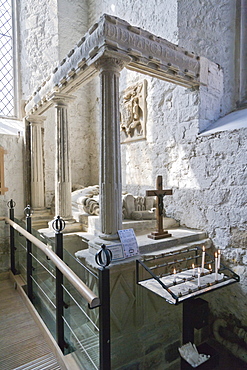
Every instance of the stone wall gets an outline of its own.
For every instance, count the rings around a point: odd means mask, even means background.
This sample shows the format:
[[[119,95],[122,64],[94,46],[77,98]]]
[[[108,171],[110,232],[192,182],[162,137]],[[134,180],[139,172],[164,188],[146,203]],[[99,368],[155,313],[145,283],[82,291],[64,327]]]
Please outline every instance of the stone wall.
[[[22,88],[23,98],[27,99],[33,92],[45,79],[49,77],[52,71],[62,60],[87,31],[88,27],[88,15],[86,2],[79,1],[61,1],[57,2],[36,0],[31,2],[27,0],[19,2],[20,20],[20,39],[21,61]],[[95,151],[93,148],[97,148],[94,137],[94,125],[89,122],[91,111],[89,103],[90,99],[89,85],[80,88],[75,94],[76,100],[70,104],[68,112],[69,116],[69,128],[71,139],[71,154],[72,184],[79,184],[87,186],[98,182],[98,175],[95,182],[95,177],[92,173],[92,168],[97,170],[98,166],[94,155]],[[50,207],[54,194],[55,145],[55,109],[52,108],[44,114],[47,118],[44,124],[45,180],[45,190],[46,206]],[[91,158],[93,158],[93,164],[91,164]]]
[[[55,2],[51,0],[47,1],[36,0],[32,1],[25,0],[18,3],[19,17],[20,39],[21,61],[22,90],[24,99],[27,99],[39,85],[39,84],[49,76],[51,71],[55,67],[59,60],[58,53],[58,43],[59,39],[58,32],[57,6]]]
[[[235,76],[236,65],[235,64],[236,58],[235,54],[236,30],[236,1],[231,0],[227,0],[217,3],[211,0],[202,0],[191,3],[189,0],[178,0],[178,41],[179,45],[201,56],[205,56],[210,60],[218,64],[223,68],[224,74],[224,97],[221,104],[222,116],[230,111],[235,107],[237,87],[233,82],[237,76]]]

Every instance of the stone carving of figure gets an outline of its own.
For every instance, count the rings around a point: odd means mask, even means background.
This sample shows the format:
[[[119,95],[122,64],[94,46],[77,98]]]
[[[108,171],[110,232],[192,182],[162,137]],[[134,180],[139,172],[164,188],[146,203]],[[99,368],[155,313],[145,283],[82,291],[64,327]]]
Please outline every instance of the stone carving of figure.
[[[146,80],[143,82],[139,83],[126,89],[122,95],[120,104],[121,108],[121,122],[120,127],[123,134],[122,137],[124,136],[123,141],[135,140],[145,137],[146,113]]]

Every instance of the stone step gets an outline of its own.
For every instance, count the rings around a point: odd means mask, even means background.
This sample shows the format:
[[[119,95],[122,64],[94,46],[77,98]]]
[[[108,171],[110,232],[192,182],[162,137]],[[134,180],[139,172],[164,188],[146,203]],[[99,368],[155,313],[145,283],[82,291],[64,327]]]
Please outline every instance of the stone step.
[[[147,234],[137,236],[137,240],[139,247],[140,253],[143,254],[165,250],[166,251],[170,248],[177,247],[186,246],[187,244],[199,246],[205,245],[206,247],[211,244],[211,240],[207,238],[207,233],[203,231],[193,229],[189,229],[180,227],[180,228],[168,230],[169,233],[172,234],[171,237],[163,238],[165,239],[155,240],[148,238]]]

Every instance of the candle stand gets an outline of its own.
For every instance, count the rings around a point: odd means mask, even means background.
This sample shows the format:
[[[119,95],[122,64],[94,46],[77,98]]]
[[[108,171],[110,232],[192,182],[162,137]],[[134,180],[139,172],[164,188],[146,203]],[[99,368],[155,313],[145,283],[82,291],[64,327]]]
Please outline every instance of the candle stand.
[[[207,302],[198,297],[202,295],[224,287],[237,282],[240,280],[239,276],[220,262],[218,256],[212,256],[199,247],[185,248],[179,251],[169,252],[157,255],[152,254],[136,261],[136,273],[137,283],[142,286],[165,299],[168,303],[176,305],[183,303],[183,327],[182,340],[184,345],[189,342],[194,343],[194,328],[199,328],[203,327],[203,315],[196,314],[196,310],[200,313],[207,308]],[[208,361],[198,366],[200,370],[213,368],[213,363]],[[192,366],[182,359],[181,364],[181,369],[192,369]],[[210,354],[210,349],[208,350],[212,360],[214,356],[214,349]],[[201,305],[200,310],[197,310],[198,305]]]

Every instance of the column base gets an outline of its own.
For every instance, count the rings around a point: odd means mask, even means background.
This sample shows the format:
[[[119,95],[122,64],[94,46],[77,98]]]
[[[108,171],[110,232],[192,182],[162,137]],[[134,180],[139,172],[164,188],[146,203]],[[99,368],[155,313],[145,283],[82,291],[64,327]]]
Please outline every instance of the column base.
[[[101,249],[101,245],[103,244],[107,246],[112,246],[120,243],[120,239],[118,238],[118,234],[117,234],[115,239],[108,240],[104,239],[99,236],[96,237],[88,242],[89,252],[90,253],[94,255]]]
[[[69,233],[83,231],[83,227],[81,223],[76,222],[76,220],[71,217],[72,218],[62,218],[65,222],[65,227],[63,231],[63,233]],[[54,219],[48,222],[48,226],[51,231],[54,231],[52,225],[54,221],[55,217]]]
[[[37,230],[43,228],[48,227],[48,223],[51,217],[50,210],[46,208],[42,207],[43,208],[33,208],[32,221],[32,227]]]

